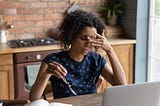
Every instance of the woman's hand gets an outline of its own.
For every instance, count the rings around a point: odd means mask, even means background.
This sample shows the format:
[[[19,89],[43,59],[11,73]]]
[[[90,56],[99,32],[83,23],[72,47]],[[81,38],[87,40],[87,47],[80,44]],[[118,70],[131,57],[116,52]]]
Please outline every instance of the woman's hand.
[[[105,31],[104,29],[101,35],[97,33],[95,33],[96,37],[95,39],[91,39],[90,41],[92,46],[99,47],[100,47],[107,52],[111,49],[112,49],[111,45],[110,44],[105,36]]]
[[[60,64],[56,62],[51,62],[53,63],[49,63],[48,66],[47,71],[48,73],[53,75],[59,78],[61,78],[65,76],[66,76],[67,72],[67,70]]]

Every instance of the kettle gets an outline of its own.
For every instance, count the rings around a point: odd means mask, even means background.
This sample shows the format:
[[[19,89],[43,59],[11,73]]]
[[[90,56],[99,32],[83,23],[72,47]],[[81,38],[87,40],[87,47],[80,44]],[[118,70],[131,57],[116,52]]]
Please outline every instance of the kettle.
[[[6,43],[7,41],[7,37],[9,33],[8,31],[4,29],[0,29],[0,43]]]

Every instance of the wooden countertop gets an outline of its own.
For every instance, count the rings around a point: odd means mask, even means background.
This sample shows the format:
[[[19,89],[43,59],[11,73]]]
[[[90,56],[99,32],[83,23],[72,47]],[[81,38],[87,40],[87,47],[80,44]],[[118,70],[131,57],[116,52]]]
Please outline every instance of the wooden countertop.
[[[39,51],[52,50],[59,50],[60,48],[61,47],[57,44],[53,45],[49,45],[45,46],[47,45],[43,46],[31,47],[17,48],[11,48],[6,44],[0,44],[0,54],[16,53],[25,52]]]
[[[136,42],[136,40],[134,39],[130,39],[120,38],[117,38],[113,39],[109,39],[110,44],[113,45],[117,45],[130,44],[135,44]]]
[[[43,46],[32,47],[18,48],[11,48],[6,44],[0,44],[0,54],[16,53],[25,52],[39,51],[52,50],[57,50],[61,49],[60,45],[57,44],[53,45],[49,45],[45,46],[47,45]],[[121,38],[118,38],[114,39],[109,39],[109,43],[110,41],[111,45],[115,45],[128,44],[135,44],[136,42],[136,40],[128,39]]]

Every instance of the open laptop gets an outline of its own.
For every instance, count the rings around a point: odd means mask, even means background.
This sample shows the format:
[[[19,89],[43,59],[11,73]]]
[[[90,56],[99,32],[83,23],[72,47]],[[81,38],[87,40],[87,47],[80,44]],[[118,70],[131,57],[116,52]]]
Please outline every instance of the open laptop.
[[[127,85],[115,86],[108,88],[106,88],[103,95],[102,106],[159,106],[160,89],[160,82],[145,82],[147,83],[137,84],[131,84]]]

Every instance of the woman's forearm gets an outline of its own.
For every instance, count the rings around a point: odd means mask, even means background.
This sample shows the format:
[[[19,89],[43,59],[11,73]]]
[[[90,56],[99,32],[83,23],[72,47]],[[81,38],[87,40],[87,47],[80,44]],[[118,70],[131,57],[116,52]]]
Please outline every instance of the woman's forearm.
[[[125,72],[116,54],[112,47],[106,51],[108,55],[108,57],[110,61],[113,71],[114,76],[113,74],[113,76],[115,85],[123,84],[127,84],[125,73]]]
[[[36,81],[32,87],[30,91],[29,96],[30,101],[33,101],[41,98],[44,90],[46,88],[50,75],[51,74],[45,73],[41,75]]]

